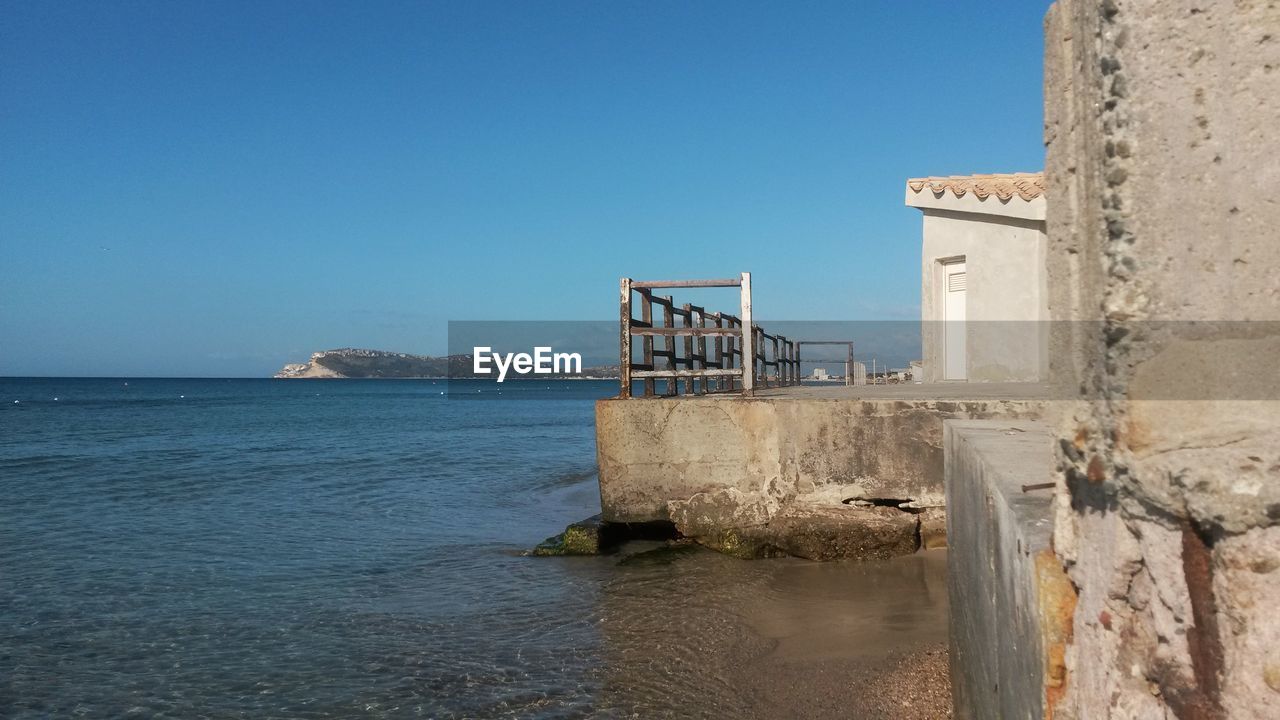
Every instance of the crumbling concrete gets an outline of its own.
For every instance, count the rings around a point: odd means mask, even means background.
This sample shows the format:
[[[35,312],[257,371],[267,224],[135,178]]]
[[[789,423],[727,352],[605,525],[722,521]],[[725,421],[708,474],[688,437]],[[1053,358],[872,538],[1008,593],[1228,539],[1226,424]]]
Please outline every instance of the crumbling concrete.
[[[793,503],[771,521],[769,528],[774,545],[787,554],[812,560],[863,559],[881,559],[913,553],[920,548],[918,520],[910,513],[891,507],[808,506]]]
[[[1273,718],[1280,695],[1280,394],[1276,359],[1280,350],[1280,245],[1275,240],[1280,214],[1274,192],[1280,172],[1280,3],[1261,1],[1058,0],[1046,20],[1046,118],[1050,313],[1055,321],[1051,339],[1051,377],[1079,395],[1056,417],[1060,485],[1054,547],[1080,592],[1068,660],[1067,693],[1056,709],[1057,717]]]
[[[827,485],[813,492],[800,494],[776,504],[765,501],[760,493],[745,494],[735,488],[699,493],[685,500],[669,500],[668,513],[679,534],[724,553],[745,558],[754,558],[790,555],[815,560],[858,559],[882,559],[911,553],[922,547],[920,517],[925,511],[899,499],[877,503],[861,498],[859,486]]]
[[[948,556],[952,686],[957,718],[976,720],[1044,718],[1044,709],[1062,693],[1065,680],[1063,661],[1076,595],[1049,546],[1052,533],[1052,493],[1042,485],[1053,475],[1052,443],[1049,427],[1036,423],[997,421],[948,421],[945,425],[947,513],[952,536]]]
[[[798,494],[811,493],[828,485],[851,486],[850,496],[906,498],[925,506],[943,504],[942,422],[946,419],[989,418],[993,417],[1034,418],[1044,412],[1044,400],[884,400],[769,397],[706,396],[663,399],[601,400],[596,405],[596,430],[603,517],[616,523],[669,520],[668,502],[722,489],[732,489],[763,504],[769,515]]]
[[[814,396],[804,394],[750,398],[727,396],[601,400],[596,409],[598,459],[603,518],[611,522],[673,521],[682,533],[730,554],[752,556],[785,553],[811,557],[880,557],[945,544],[942,438],[942,421],[957,418],[1036,418],[1044,411],[1044,399],[981,398],[982,388],[975,388],[966,395],[949,400]],[[820,550],[818,537],[828,537],[832,550]],[[882,499],[889,507],[862,507]],[[867,502],[844,504],[858,498]]]

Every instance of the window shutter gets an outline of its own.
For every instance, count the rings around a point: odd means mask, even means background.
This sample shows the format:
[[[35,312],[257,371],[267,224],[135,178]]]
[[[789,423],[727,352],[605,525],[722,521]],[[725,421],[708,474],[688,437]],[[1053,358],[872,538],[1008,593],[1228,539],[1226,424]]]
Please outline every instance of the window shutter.
[[[948,275],[947,291],[952,292],[960,292],[966,290],[966,272],[960,272]]]

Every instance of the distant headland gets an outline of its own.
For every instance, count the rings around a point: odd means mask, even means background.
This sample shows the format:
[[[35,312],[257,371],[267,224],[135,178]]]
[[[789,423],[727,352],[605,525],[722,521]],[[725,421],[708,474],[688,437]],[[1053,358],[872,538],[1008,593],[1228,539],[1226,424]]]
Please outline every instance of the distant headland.
[[[279,379],[423,379],[483,377],[474,374],[471,354],[428,356],[369,349],[342,348],[312,353],[309,362],[285,364],[273,377]],[[585,367],[580,374],[565,377],[593,379],[618,378],[618,366]]]
[[[440,378],[449,377],[451,367],[455,372],[470,373],[469,358],[461,355],[436,357],[366,349],[342,348],[317,352],[311,354],[309,362],[287,364],[275,374],[274,378]]]

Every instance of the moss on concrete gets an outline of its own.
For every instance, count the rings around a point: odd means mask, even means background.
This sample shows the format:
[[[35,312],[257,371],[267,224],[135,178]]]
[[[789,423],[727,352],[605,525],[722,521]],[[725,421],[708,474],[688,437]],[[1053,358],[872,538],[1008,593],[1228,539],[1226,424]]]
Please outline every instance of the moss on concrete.
[[[569,525],[561,534],[548,538],[525,554],[535,556],[571,556],[598,555],[613,552],[622,544],[633,540],[666,541],[678,540],[679,536],[671,522],[664,521],[644,523],[620,523],[603,521],[600,514]]]
[[[529,554],[535,556],[579,556],[600,554],[600,536],[601,524],[599,515],[571,524],[560,534],[547,539],[534,548]]]
[[[743,559],[756,559],[782,556],[786,554],[780,550],[764,535],[763,528],[757,533],[755,529],[730,528],[694,538],[699,544],[724,554]]]

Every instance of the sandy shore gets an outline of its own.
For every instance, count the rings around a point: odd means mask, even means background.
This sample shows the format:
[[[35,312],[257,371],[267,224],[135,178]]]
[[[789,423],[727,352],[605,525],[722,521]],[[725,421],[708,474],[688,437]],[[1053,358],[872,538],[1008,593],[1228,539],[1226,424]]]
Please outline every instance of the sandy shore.
[[[862,564],[849,562],[842,567],[798,565],[777,579],[793,591],[757,606],[748,621],[755,633],[773,642],[773,647],[748,664],[739,680],[751,694],[759,717],[786,718],[840,718],[918,720],[952,717],[946,637],[945,551],[929,551],[907,558]]]
[[[854,683],[868,688],[869,692],[861,695],[848,707],[852,716],[867,718],[897,718],[901,720],[921,720],[952,717],[952,702],[949,678],[949,664],[947,648],[941,645],[927,650],[903,654],[890,658],[886,668],[867,668],[863,677],[855,679]]]
[[[818,563],[790,558],[744,561],[694,548],[624,563],[598,600],[602,654],[595,711],[627,717],[683,717],[775,720],[836,718],[909,720],[951,717],[947,651],[946,551],[936,550],[884,561]]]
[[[753,676],[758,685],[752,688],[759,711],[758,717],[791,718],[855,718],[859,720],[932,720],[952,717],[947,651],[944,644],[905,652],[892,652],[878,658],[819,662],[798,660],[761,663]]]

